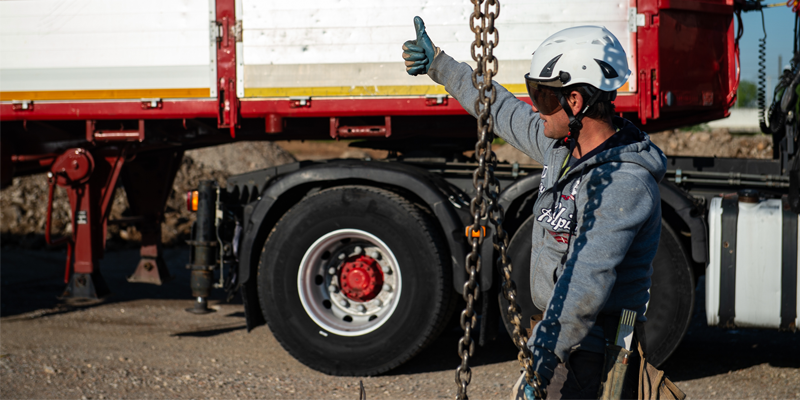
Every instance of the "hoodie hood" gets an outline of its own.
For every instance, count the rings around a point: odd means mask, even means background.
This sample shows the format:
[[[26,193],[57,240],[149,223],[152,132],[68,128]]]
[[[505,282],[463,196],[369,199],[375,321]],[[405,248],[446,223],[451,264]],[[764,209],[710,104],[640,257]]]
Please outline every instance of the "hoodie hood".
[[[618,134],[633,142],[628,144],[607,149],[588,159],[569,171],[566,176],[580,174],[583,169],[596,167],[600,164],[615,162],[632,163],[642,167],[650,173],[658,183],[665,177],[667,160],[662,151],[650,140],[649,136],[628,120],[618,117],[613,117],[612,121],[619,129]]]

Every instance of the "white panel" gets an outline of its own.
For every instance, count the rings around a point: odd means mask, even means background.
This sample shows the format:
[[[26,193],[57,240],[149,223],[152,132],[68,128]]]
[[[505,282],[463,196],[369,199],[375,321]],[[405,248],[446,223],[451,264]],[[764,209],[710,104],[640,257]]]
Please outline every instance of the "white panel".
[[[780,199],[771,199],[755,204],[739,203],[739,212],[737,225],[735,322],[737,326],[778,328],[780,324],[781,296],[782,242],[782,203]]]
[[[296,0],[290,2],[243,0],[244,54],[246,65],[366,63],[401,63],[401,45],[407,40],[416,38],[412,19],[419,14],[426,22],[427,31],[434,43],[456,59],[471,60],[470,45],[475,38],[468,26],[473,4],[465,1],[440,0],[399,2],[386,0],[333,1],[329,0]],[[592,24],[606,26],[619,38],[626,50],[630,49],[630,34],[627,29],[628,1],[590,0],[551,1],[535,0],[507,0],[502,2],[500,15],[497,21],[500,39],[495,55],[499,58],[502,72],[505,60],[530,60],[530,55],[547,36],[570,26]],[[522,83],[522,75],[507,82],[500,83]],[[417,85],[431,84],[418,79]]]
[[[247,88],[296,87],[360,86],[381,85],[403,86],[420,85],[433,85],[431,81],[427,80],[423,81],[418,77],[408,75],[402,62],[392,63],[326,64],[311,64],[245,65],[244,70],[245,79],[244,84]],[[529,61],[506,61],[502,66],[495,80],[512,82],[524,76],[530,65]]]
[[[236,85],[237,97],[242,98],[244,97],[244,47],[243,42],[239,41],[235,43],[236,59]],[[237,17],[237,23],[242,22],[242,17],[243,13],[242,8],[242,0],[235,0],[235,14]]]
[[[10,69],[2,70],[0,77],[0,91],[42,91],[87,90],[140,89],[166,89],[203,88],[208,86],[208,77],[207,66],[165,66],[163,67],[127,67],[93,68],[35,69]]]
[[[245,76],[244,71],[244,58],[243,43],[238,42],[235,44],[236,58],[236,85],[237,97],[242,98],[244,97],[244,90],[245,86],[244,79]]]
[[[0,1],[0,69],[161,66],[208,66],[209,32],[209,0],[28,0],[28,1]]]
[[[721,198],[717,197],[711,200],[709,208],[708,220],[709,228],[709,263],[706,271],[705,278],[706,291],[705,296],[707,325],[716,327],[719,323],[720,271],[721,226]]]
[[[208,18],[207,22],[209,39],[208,43],[209,57],[208,72],[210,92],[210,97],[217,97],[217,49],[216,38],[219,34],[219,30],[216,24],[216,0],[208,0]]]

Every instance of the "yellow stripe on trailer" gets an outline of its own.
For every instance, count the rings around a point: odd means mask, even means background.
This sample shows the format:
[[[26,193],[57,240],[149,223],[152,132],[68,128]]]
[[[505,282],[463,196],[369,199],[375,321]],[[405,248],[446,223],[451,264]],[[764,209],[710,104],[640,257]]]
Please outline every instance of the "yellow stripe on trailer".
[[[442,85],[395,85],[393,86],[339,86],[317,87],[281,87],[245,88],[244,92],[245,98],[294,97],[337,97],[360,96],[413,96],[436,95],[446,95],[447,93]],[[527,96],[526,84],[508,84],[503,86],[512,93],[519,96]],[[627,92],[629,88],[627,82],[618,92]]]

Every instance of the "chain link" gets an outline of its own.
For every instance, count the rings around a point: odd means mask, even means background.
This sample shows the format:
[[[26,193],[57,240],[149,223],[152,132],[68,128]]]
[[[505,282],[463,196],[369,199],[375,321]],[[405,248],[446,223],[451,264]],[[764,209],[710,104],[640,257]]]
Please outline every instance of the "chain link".
[[[493,54],[494,47],[499,44],[499,34],[494,24],[500,10],[499,0],[471,0],[474,6],[469,23],[471,31],[476,35],[470,51],[476,66],[472,74],[472,82],[478,93],[474,108],[478,123],[478,140],[475,147],[475,157],[479,164],[473,174],[473,183],[476,193],[470,204],[470,212],[473,218],[468,237],[471,247],[465,263],[468,276],[462,291],[467,307],[462,311],[460,321],[464,335],[459,341],[457,349],[462,363],[456,370],[457,400],[468,400],[467,389],[473,374],[468,364],[470,356],[474,354],[474,342],[471,336],[476,324],[474,302],[478,300],[480,292],[478,277],[481,266],[480,248],[485,238],[481,223],[482,218],[488,218],[495,228],[493,247],[500,254],[497,262],[503,276],[502,285],[503,295],[509,302],[508,315],[514,327],[512,340],[519,349],[518,360],[525,371],[527,383],[533,388],[536,398],[546,398],[546,391],[540,377],[533,370],[532,355],[527,346],[527,339],[524,333],[519,308],[516,303],[516,291],[511,277],[512,264],[507,254],[509,235],[503,230],[504,210],[499,203],[500,183],[494,174],[498,159],[492,150],[494,121],[491,112],[491,106],[496,100],[497,91],[492,84],[492,77],[498,73],[498,60]]]

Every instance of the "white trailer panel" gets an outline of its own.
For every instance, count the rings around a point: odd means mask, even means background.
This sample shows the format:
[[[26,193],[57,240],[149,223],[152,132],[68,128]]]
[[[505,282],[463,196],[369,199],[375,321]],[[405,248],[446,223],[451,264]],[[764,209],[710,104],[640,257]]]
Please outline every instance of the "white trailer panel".
[[[386,0],[333,1],[329,0],[298,0],[290,2],[251,0],[240,0],[242,5],[244,97],[406,95],[445,94],[444,89],[425,78],[407,76],[402,60],[402,43],[415,37],[413,18],[418,15],[425,21],[427,30],[434,43],[456,59],[471,62],[470,46],[475,37],[468,26],[473,7],[470,2],[447,0],[412,1],[400,3]],[[635,70],[632,36],[628,30],[629,0],[575,0],[556,2],[537,0],[507,0],[502,2],[497,24],[500,40],[495,54],[500,60],[499,74],[495,79],[515,93],[525,93],[522,76],[528,71],[531,54],[545,38],[562,29],[578,25],[604,25],[619,38],[628,53],[631,69]],[[635,91],[633,80],[623,91]]]
[[[165,97],[210,97],[216,77],[215,61],[210,59],[210,0],[26,0],[0,2],[0,89],[3,99],[60,100],[75,99]]]

